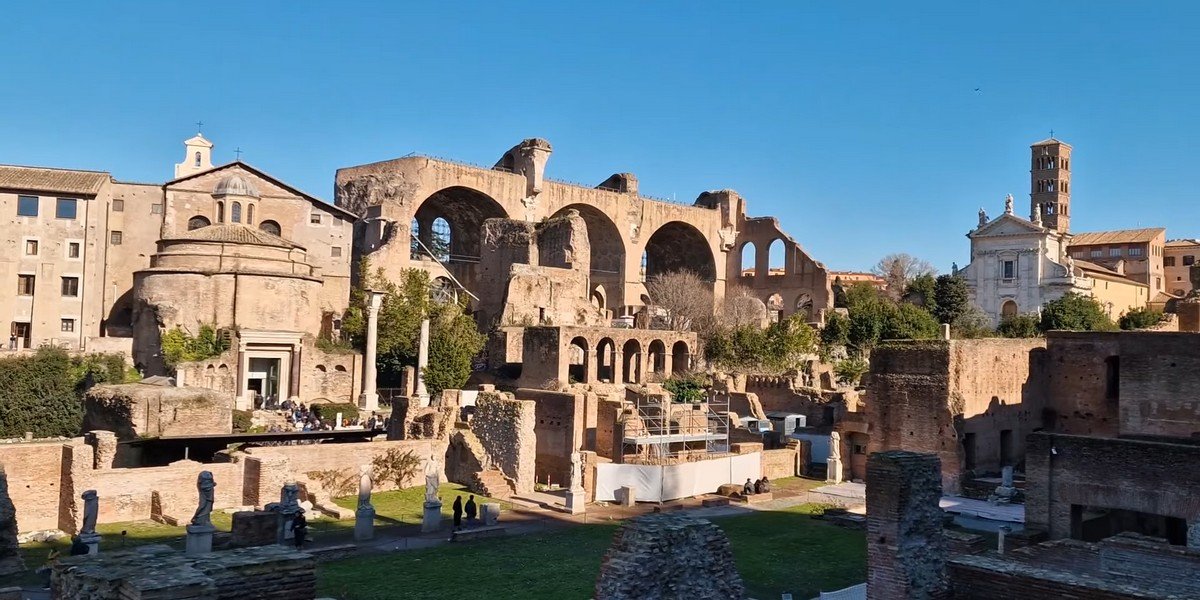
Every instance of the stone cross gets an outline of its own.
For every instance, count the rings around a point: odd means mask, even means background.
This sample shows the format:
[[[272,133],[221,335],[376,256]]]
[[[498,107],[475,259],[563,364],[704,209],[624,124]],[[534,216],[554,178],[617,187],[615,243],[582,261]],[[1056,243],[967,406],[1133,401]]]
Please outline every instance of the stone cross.
[[[214,490],[216,485],[211,472],[207,471],[202,471],[199,475],[197,481],[197,488],[199,496],[198,507],[191,521],[191,525],[196,526],[205,526],[212,527],[211,518],[211,513],[214,503]]]

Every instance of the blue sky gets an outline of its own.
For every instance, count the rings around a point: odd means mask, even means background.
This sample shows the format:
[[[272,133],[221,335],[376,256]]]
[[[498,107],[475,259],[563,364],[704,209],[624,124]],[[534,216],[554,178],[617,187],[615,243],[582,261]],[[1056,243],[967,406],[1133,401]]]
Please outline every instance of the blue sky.
[[[1072,226],[1076,231],[1166,225],[1169,237],[1200,237],[1200,212],[1191,208],[1200,156],[1197,108],[1200,104],[1200,4],[1180,2],[1042,2],[784,2],[426,3],[379,2],[26,3],[4,8],[7,36],[0,58],[0,162],[108,170],[124,181],[168,180],[197,119],[217,145],[215,161],[227,162],[239,146],[246,161],[322,198],[331,199],[335,169],[420,152],[489,165],[522,137],[544,137],[554,144],[549,176],[597,185],[613,172],[633,171],[647,194],[690,200],[707,189],[734,188],[747,197],[751,215],[775,215],[815,258],[836,269],[866,269],[886,253],[904,251],[929,260],[944,271],[969,259],[966,237],[981,205],[995,216],[1011,192],[1022,215],[1028,211],[1028,145],[1054,132],[1073,145]]]

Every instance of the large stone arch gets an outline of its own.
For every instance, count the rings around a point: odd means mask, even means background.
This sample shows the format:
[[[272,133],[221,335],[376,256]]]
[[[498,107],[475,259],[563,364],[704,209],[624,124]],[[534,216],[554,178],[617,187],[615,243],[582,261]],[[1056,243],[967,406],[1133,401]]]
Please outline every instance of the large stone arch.
[[[716,281],[716,263],[709,243],[701,231],[689,224],[679,221],[671,221],[658,228],[648,239],[645,248],[645,277],[647,281],[656,275],[685,270],[692,271],[706,281]]]
[[[552,218],[564,215],[567,211],[574,210],[578,212],[586,224],[590,249],[590,279],[593,285],[601,285],[607,293],[604,297],[606,306],[621,306],[624,302],[623,298],[624,270],[627,253],[623,236],[611,216],[595,206],[586,204],[577,203],[565,206],[555,212]]]
[[[418,228],[417,235],[421,242],[432,249],[434,239],[433,224],[439,218],[444,219],[450,228],[448,253],[450,262],[477,262],[481,253],[481,230],[485,220],[491,218],[509,218],[508,213],[500,203],[486,194],[464,186],[452,186],[433,193],[418,205],[413,218]]]

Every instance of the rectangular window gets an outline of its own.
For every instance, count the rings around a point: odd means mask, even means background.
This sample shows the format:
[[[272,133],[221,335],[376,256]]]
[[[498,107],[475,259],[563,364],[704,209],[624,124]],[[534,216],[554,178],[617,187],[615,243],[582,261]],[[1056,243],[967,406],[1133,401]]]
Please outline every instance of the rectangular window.
[[[39,202],[39,197],[35,196],[18,196],[17,216],[30,216],[34,217],[38,216]]]
[[[1175,257],[1165,257],[1164,260],[1164,266],[1169,267],[1174,267],[1175,265]]]
[[[1048,215],[1054,215],[1055,213],[1055,205],[1053,204],[1046,204],[1045,207],[1045,214]]]
[[[317,213],[310,213],[310,224],[320,224],[322,220],[321,218],[321,214]]]
[[[1109,257],[1120,257],[1122,254],[1122,249],[1114,247],[1109,249]]]
[[[56,204],[56,218],[72,220],[76,218],[77,210],[77,200],[69,198],[58,198]]]
[[[67,249],[67,258],[80,258],[80,242],[69,242]]]
[[[110,245],[121,245],[123,238],[121,231],[111,231],[110,234]]]
[[[75,332],[75,319],[70,319],[64,318],[61,319],[60,330],[63,332]]]
[[[64,297],[77,297],[79,290],[79,277],[62,277],[61,294]]]
[[[112,202],[112,210],[115,212],[123,212],[124,208],[124,203],[123,199],[114,199]]]
[[[1195,257],[1192,255],[1184,255],[1182,259],[1182,266],[1189,266],[1195,263]]]
[[[151,204],[151,214],[161,214],[163,206],[162,204]]]
[[[30,256],[36,256],[39,251],[39,242],[36,240],[25,240],[25,255]]]
[[[1129,256],[1142,256],[1143,252],[1143,249],[1139,247],[1134,247],[1129,249]]]
[[[337,258],[342,256],[342,247],[331,247],[331,257]]]
[[[1091,250],[1090,255],[1093,258],[1098,258],[1102,256],[1102,250],[1098,249],[1095,249]]]
[[[1016,261],[1012,260],[1005,260],[1003,262],[1003,266],[1002,279],[1014,279],[1015,277]]]
[[[23,296],[30,296],[34,295],[35,283],[35,276],[30,274],[20,274],[18,277],[18,287],[17,294]]]

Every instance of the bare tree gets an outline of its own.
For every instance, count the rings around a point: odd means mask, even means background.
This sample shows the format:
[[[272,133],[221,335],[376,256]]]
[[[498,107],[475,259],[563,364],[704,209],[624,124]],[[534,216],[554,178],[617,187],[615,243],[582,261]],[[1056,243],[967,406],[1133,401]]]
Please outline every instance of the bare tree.
[[[886,294],[896,301],[903,295],[908,284],[915,278],[922,275],[933,275],[937,272],[929,262],[912,256],[906,253],[893,253],[884,257],[873,267],[872,272],[883,278],[887,286]]]
[[[647,282],[646,289],[651,302],[666,322],[669,328],[676,331],[690,331],[706,325],[712,319],[713,311],[712,284],[703,280],[695,273],[684,270],[655,275]]]
[[[752,324],[759,324],[767,319],[767,310],[765,304],[752,294],[752,290],[743,285],[735,283],[727,287],[724,300],[722,304],[720,312],[724,325],[732,327],[739,327]]]

